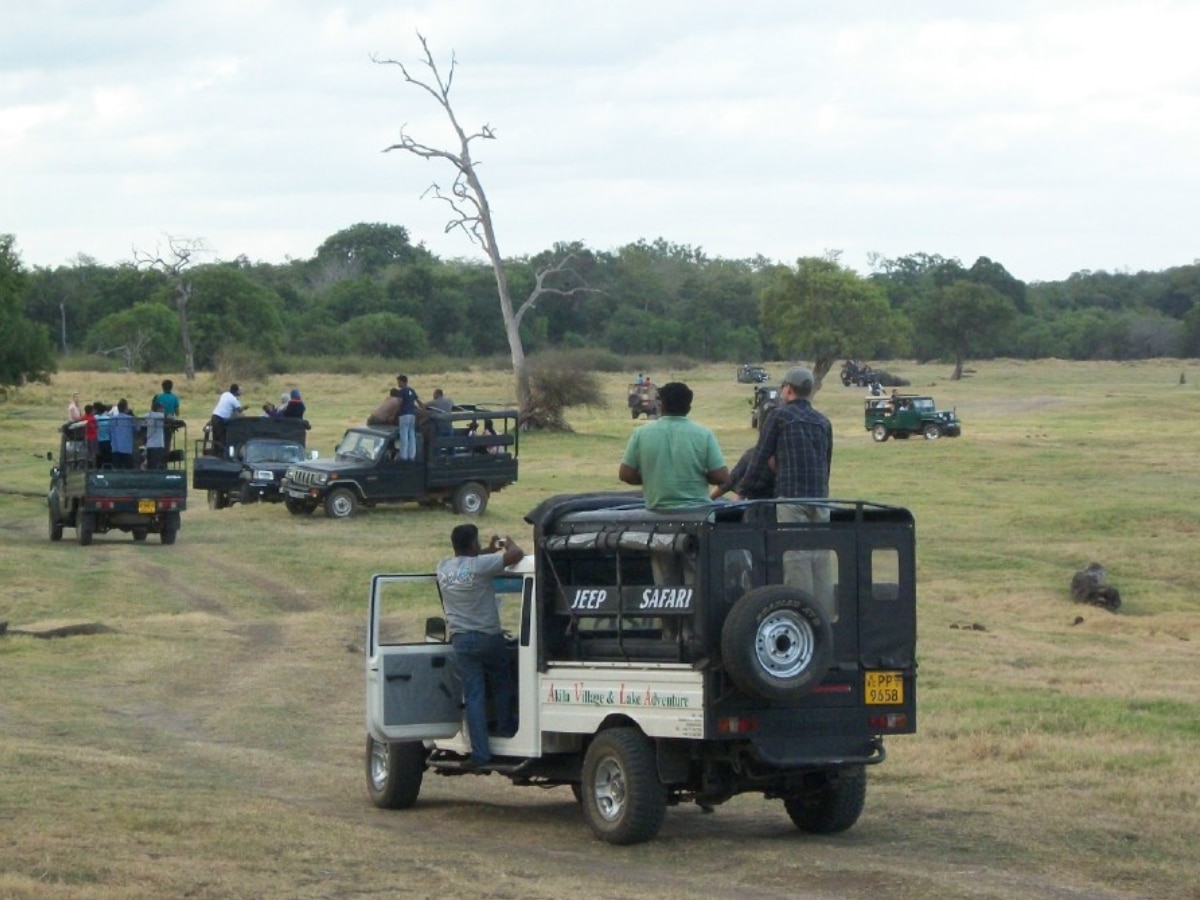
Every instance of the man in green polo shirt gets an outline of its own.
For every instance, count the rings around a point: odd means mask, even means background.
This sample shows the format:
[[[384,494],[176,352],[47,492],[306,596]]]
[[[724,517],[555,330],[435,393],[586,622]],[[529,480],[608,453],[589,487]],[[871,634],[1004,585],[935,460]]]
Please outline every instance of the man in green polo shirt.
[[[629,440],[617,475],[623,483],[642,486],[646,508],[652,511],[662,511],[710,503],[709,486],[722,484],[728,477],[728,470],[715,436],[711,430],[688,419],[693,397],[691,389],[683,382],[670,382],[660,388],[661,416],[658,420],[636,429]],[[651,554],[656,584],[688,583],[688,562],[674,552]]]

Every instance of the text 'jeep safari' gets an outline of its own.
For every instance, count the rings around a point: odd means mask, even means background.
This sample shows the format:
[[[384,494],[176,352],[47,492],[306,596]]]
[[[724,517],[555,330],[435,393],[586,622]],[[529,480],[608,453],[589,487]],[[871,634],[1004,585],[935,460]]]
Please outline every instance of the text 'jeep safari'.
[[[868,769],[885,760],[884,737],[916,732],[915,521],[906,509],[860,501],[809,501],[828,509],[829,521],[776,522],[776,501],[720,502],[667,514],[646,512],[639,494],[587,494],[552,497],[526,516],[534,529],[534,552],[493,578],[516,685],[516,710],[491,710],[497,724],[516,715],[517,731],[489,737],[493,760],[482,770],[470,762],[461,691],[433,574],[379,574],[371,582],[366,659],[366,778],[369,797],[379,807],[401,809],[415,804],[426,772],[452,777],[494,771],[518,785],[571,788],[594,835],[613,844],[635,844],[657,835],[669,805],[692,801],[707,810],[747,791],[780,800],[797,828],[820,834],[850,829],[864,809]]]

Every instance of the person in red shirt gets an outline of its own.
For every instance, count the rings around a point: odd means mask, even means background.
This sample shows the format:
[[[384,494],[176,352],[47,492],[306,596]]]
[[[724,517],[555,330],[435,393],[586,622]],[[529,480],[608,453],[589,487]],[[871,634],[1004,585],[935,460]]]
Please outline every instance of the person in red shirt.
[[[97,458],[99,433],[97,421],[92,404],[86,404],[82,420],[84,424],[84,436],[89,466],[94,466]]]

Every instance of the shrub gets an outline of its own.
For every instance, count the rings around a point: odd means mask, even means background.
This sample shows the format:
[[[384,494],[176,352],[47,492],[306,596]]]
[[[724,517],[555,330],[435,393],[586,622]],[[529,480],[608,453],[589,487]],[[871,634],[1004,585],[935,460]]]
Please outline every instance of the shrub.
[[[530,407],[522,411],[521,424],[522,429],[539,429],[569,432],[573,430],[565,419],[565,411],[572,407],[604,408],[608,405],[596,371],[584,368],[578,354],[554,353],[539,356],[529,361],[527,371],[529,381]]]

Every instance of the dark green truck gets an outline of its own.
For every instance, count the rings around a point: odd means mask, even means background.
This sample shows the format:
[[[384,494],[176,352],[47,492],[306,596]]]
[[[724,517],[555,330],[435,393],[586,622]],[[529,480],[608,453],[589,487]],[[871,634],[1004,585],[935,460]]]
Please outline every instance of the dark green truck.
[[[149,468],[143,445],[146,432],[146,417],[133,417],[137,445],[132,468],[119,468],[88,451],[83,422],[62,425],[60,449],[57,464],[52,468],[48,493],[49,538],[53,541],[61,541],[65,527],[74,527],[79,545],[90,545],[94,534],[117,530],[131,533],[134,541],[144,541],[150,532],[158,534],[163,544],[173,544],[181,525],[181,513],[186,509],[187,493],[186,426],[184,420],[168,418],[163,421],[166,442],[160,468]]]

